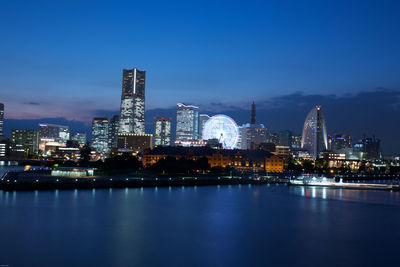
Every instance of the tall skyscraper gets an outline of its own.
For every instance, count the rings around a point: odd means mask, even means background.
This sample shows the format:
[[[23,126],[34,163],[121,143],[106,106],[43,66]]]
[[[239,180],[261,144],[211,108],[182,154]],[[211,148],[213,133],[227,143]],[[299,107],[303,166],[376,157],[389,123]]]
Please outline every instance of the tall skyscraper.
[[[4,134],[4,132],[2,131],[4,131],[3,127],[4,129],[4,104],[2,103],[0,103],[0,136],[3,136]]]
[[[109,147],[110,149],[115,148],[117,148],[117,137],[119,130],[119,125],[120,117],[117,115],[115,115],[110,119],[109,124],[109,128],[108,132],[109,140]]]
[[[181,141],[198,140],[199,136],[198,132],[199,124],[198,107],[191,105],[186,105],[182,103],[177,103],[177,116],[176,137],[176,141]]]
[[[145,76],[146,72],[138,70],[137,68],[133,68],[132,70],[124,69],[123,72],[122,91],[121,100],[119,130],[120,133],[126,133],[145,134]]]
[[[161,117],[156,117],[154,120],[154,132],[153,137],[154,147],[159,146],[170,146],[171,144],[171,118]]]
[[[301,147],[307,150],[314,159],[319,157],[320,153],[328,149],[327,130],[326,126],[326,122],[321,106],[317,106],[311,110],[307,116],[304,125],[302,137]]]
[[[202,134],[204,126],[207,121],[210,117],[209,115],[205,114],[199,114],[199,138],[202,139]]]
[[[109,123],[107,118],[94,118],[92,122],[92,146],[97,152],[101,153],[106,154],[109,152],[108,141],[108,131]]]

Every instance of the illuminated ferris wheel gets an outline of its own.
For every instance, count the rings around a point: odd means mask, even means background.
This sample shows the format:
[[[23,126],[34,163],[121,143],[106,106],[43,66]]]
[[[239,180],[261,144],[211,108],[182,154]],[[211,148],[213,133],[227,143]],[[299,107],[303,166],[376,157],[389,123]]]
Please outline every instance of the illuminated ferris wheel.
[[[239,136],[239,132],[238,127],[234,120],[228,116],[219,114],[221,115],[216,115],[208,119],[204,125],[202,136],[202,140],[216,139],[222,144],[223,148],[228,149],[235,149],[238,142]]]

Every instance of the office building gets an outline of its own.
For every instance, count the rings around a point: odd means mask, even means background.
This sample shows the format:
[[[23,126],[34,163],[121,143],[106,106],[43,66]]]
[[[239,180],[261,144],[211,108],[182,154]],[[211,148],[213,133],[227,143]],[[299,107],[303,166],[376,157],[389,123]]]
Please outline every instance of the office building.
[[[285,131],[281,131],[279,135],[279,144],[280,146],[284,146],[291,147],[292,145],[292,140],[293,134],[292,132],[288,130],[283,130]]]
[[[129,153],[136,154],[146,149],[152,148],[152,134],[143,134],[123,133],[119,133],[117,136],[117,144],[118,152],[125,153]]]
[[[186,105],[182,103],[177,103],[177,114],[176,137],[176,141],[180,141],[199,140],[199,124],[198,107],[191,105]]]
[[[55,147],[65,146],[70,137],[70,133],[69,126],[58,125],[54,124],[40,123],[38,127],[38,147],[40,151],[45,152],[50,150],[55,152]]]
[[[171,118],[161,117],[156,117],[154,120],[154,128],[153,139],[154,147],[159,146],[170,146],[171,144]]]
[[[31,155],[35,152],[34,145],[35,144],[34,139],[36,135],[34,130],[14,129],[11,132],[11,140],[12,144],[16,146],[20,146],[24,151],[25,155]]]
[[[328,149],[327,130],[326,126],[326,122],[321,106],[317,106],[311,110],[307,116],[304,124],[302,138],[302,148],[308,150],[310,154],[314,159],[319,157],[320,153]]]
[[[374,134],[373,133],[372,138],[367,138],[365,134],[364,134],[362,139],[357,142],[354,146],[353,150],[357,153],[361,153],[362,157],[361,159],[370,160],[377,160],[381,158],[380,145],[380,139],[376,138]]]
[[[108,138],[108,132],[109,122],[107,118],[94,118],[92,122],[92,146],[97,152],[102,154],[105,155],[109,153]]]
[[[130,69],[132,70],[124,69],[123,72],[122,91],[120,112],[119,133],[126,133],[145,134],[145,78],[146,72],[138,70],[137,68]]]
[[[3,136],[4,134],[4,104],[2,103],[0,103],[0,136]]]
[[[117,148],[117,136],[119,129],[119,123],[120,117],[117,115],[115,115],[110,119],[109,123],[108,138],[109,138],[108,143],[109,141],[109,147],[110,149]]]
[[[204,126],[206,122],[207,122],[210,117],[209,115],[205,114],[199,114],[199,136],[200,140],[202,138]]]
[[[332,136],[328,136],[328,149],[333,151],[335,152],[339,150],[348,148],[352,148],[352,137],[351,135],[341,134],[336,134]]]
[[[71,138],[72,141],[76,141],[79,145],[81,147],[82,147],[86,144],[87,140],[87,136],[86,133],[82,132],[80,133],[72,133]]]

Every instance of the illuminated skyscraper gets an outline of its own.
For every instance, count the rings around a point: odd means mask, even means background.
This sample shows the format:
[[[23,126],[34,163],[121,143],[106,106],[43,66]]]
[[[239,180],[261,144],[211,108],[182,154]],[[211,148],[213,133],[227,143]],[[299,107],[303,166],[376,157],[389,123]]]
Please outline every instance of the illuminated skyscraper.
[[[267,130],[263,124],[256,124],[256,107],[254,101],[251,106],[251,123],[244,124],[240,127],[239,128],[240,135],[239,139],[238,148],[243,149],[251,149],[251,144],[254,143],[265,143],[267,138]]]
[[[94,118],[92,122],[92,146],[97,152],[101,153],[106,154],[109,152],[108,141],[108,129],[109,123],[107,118]]]
[[[23,147],[26,155],[33,154],[34,152],[34,145],[35,131],[33,130],[13,129],[11,132],[11,141],[14,145],[18,145]]]
[[[177,107],[177,116],[176,137],[176,141],[180,141],[199,140],[199,131],[198,133],[199,124],[198,107],[191,105],[186,105],[178,102]]]
[[[2,103],[0,103],[0,136],[3,136],[4,135],[3,131],[4,123],[4,104]]]
[[[323,114],[321,106],[317,106],[310,111],[306,118],[304,125],[302,136],[301,147],[307,150],[314,159],[319,157],[320,153],[328,149],[327,131],[325,118]]]
[[[159,146],[170,146],[171,144],[171,118],[161,117],[156,117],[154,120],[154,132],[153,137],[154,147]]]
[[[202,134],[204,127],[205,124],[210,117],[209,115],[205,114],[199,114],[199,138],[202,138]]]
[[[119,125],[120,117],[117,115],[115,115],[110,119],[109,124],[109,128],[108,132],[109,140],[109,147],[110,149],[115,148],[117,148],[117,137],[119,130]]]
[[[119,132],[122,133],[127,133],[144,134],[145,132],[145,71],[140,71],[134,67],[132,70],[124,69],[123,74],[122,90],[121,101],[120,113]]]

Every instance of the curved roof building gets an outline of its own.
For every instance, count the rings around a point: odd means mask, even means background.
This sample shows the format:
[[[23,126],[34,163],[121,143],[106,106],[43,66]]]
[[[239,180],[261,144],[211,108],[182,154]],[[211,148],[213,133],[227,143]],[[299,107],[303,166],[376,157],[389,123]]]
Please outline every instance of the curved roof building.
[[[326,121],[324,116],[322,110],[321,106],[317,106],[310,111],[306,118],[303,129],[301,144],[301,148],[308,150],[310,154],[313,158],[317,158],[320,152],[327,150],[328,146],[327,136]]]

